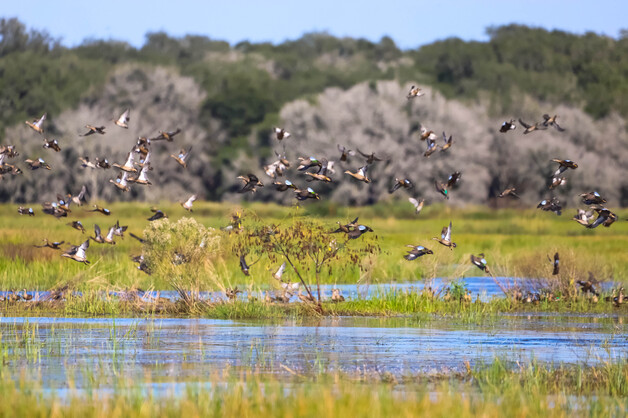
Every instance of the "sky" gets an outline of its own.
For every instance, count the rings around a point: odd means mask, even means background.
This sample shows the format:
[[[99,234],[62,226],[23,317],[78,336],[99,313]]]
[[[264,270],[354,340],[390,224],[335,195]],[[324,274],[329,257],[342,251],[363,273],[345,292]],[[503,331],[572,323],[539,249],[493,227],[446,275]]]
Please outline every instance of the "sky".
[[[400,48],[407,49],[454,36],[467,40],[487,40],[485,29],[490,26],[516,23],[549,29],[558,29],[580,34],[590,31],[618,38],[620,29],[628,29],[628,0],[531,0],[527,1],[467,0],[398,0],[379,1],[371,0],[319,0],[315,1],[293,0],[225,0],[221,1],[163,0],[0,0],[0,17],[17,17],[30,28],[44,29],[67,46],[76,46],[86,39],[112,39],[125,41],[136,47],[142,46],[147,32],[164,31],[173,36],[204,35],[216,40],[225,40],[232,44],[242,41],[279,43],[288,39],[296,39],[306,32],[325,31],[336,36],[347,36],[378,41],[383,36],[390,36]]]

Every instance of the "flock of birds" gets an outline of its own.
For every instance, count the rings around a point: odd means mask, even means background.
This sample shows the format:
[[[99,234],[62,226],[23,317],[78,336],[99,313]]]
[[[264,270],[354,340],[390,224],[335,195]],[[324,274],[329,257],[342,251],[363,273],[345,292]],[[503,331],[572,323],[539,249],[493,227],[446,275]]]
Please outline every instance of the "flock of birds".
[[[91,159],[87,156],[80,158],[81,168],[93,170],[119,170],[118,175],[108,181],[122,193],[129,191],[131,187],[152,185],[150,180],[152,144],[159,141],[173,142],[181,130],[177,129],[173,131],[159,131],[158,135],[152,138],[140,137],[128,153],[123,163],[109,163],[107,158]],[[321,196],[311,187],[299,187],[292,181],[287,179],[288,171],[292,165],[283,148],[283,154],[275,152],[277,160],[263,167],[264,172],[272,181],[272,186],[279,194],[291,190],[297,201],[319,200]],[[580,224],[589,229],[602,225],[608,227],[617,220],[617,215],[604,206],[606,200],[595,190],[580,195],[584,204],[589,206],[589,210],[579,209],[573,219]],[[353,181],[371,183],[370,173],[381,161],[390,161],[387,156],[373,152],[354,151],[338,144],[338,162],[346,164],[355,159],[362,160],[357,169],[343,171]],[[91,241],[100,244],[115,244],[116,237],[122,237],[127,228],[117,222],[103,235],[99,225],[94,224],[94,234],[79,245],[72,245],[62,252],[62,256],[78,262],[88,264],[87,253]],[[305,182],[332,183],[336,163],[328,158],[306,157],[299,156],[296,171],[302,174]],[[42,212],[58,218],[67,217],[71,212],[70,205],[83,206],[87,191],[84,185],[78,194],[57,195],[57,201],[42,203]],[[442,132],[442,142],[434,131],[422,126],[418,138],[427,145],[423,157],[428,158],[439,150],[446,155],[455,144],[452,136]],[[558,165],[551,179],[550,190],[565,185],[567,172],[578,168],[578,164],[568,159],[555,158],[550,160]],[[552,116],[545,114],[542,121],[529,124],[520,119],[518,121],[525,135],[552,128],[562,133],[566,130],[557,123],[557,115]],[[19,155],[14,145],[0,146],[0,176],[21,174],[22,169],[6,161]],[[43,147],[57,153],[61,149],[57,140],[46,138],[44,127],[46,118],[45,114],[38,119],[26,121],[26,125],[43,137]],[[357,217],[354,221],[345,224],[338,222],[338,229],[330,232],[345,234],[347,239],[355,239],[372,230],[369,226],[358,223]],[[450,193],[460,182],[463,174],[457,170],[444,181],[434,180],[434,190],[445,199],[449,199]],[[254,193],[264,185],[256,174],[251,173],[237,177],[242,183],[237,193]],[[457,247],[452,238],[452,221],[433,240],[452,250]],[[403,257],[410,261],[432,254],[432,250],[422,245],[407,245],[410,249]],[[403,177],[394,178],[389,190],[391,194],[402,189],[409,193],[414,187],[413,180]],[[556,197],[540,201],[537,208],[560,215],[563,208]],[[170,155],[176,163],[186,170],[192,147]],[[52,170],[51,166],[42,158],[24,160],[30,170]],[[491,274],[484,255],[471,255],[471,262],[486,273]],[[106,135],[106,126],[85,125],[87,131],[79,136]],[[127,129],[130,118],[130,110],[126,109],[114,122],[117,127]],[[293,136],[283,128],[276,127],[273,133],[279,144]],[[425,200],[410,195],[408,199],[418,216],[424,206]],[[518,127],[513,119],[504,122],[498,130],[505,135]],[[499,198],[518,198],[516,187],[508,187],[500,193]],[[197,195],[193,194],[180,205],[191,213]],[[424,95],[420,88],[412,86],[406,98],[412,100]],[[51,242],[45,239],[42,247],[60,250],[64,242]],[[152,208],[154,214],[147,220],[152,221],[168,216],[160,210]],[[91,210],[107,216],[111,214],[110,210],[94,204]],[[22,215],[35,215],[33,208],[19,206],[18,213]],[[243,273],[248,274],[250,266],[246,264],[245,255],[240,255],[240,263]],[[290,286],[281,279],[285,265],[273,275],[289,290]],[[86,228],[77,220],[67,224],[84,233]],[[149,273],[142,257],[133,258],[139,264],[138,268]],[[334,290],[333,300],[340,301],[342,296]],[[130,234],[141,241],[140,237]]]

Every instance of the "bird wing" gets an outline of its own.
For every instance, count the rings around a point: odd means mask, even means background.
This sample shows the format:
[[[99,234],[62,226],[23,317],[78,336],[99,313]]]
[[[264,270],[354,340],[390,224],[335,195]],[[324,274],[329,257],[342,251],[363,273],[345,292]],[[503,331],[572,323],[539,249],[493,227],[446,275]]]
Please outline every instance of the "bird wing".
[[[446,229],[446,234],[444,239],[448,241],[451,241],[451,234],[452,224],[450,220],[450,223],[448,227]]]
[[[47,115],[45,112],[38,121],[33,124],[39,128],[43,125],[43,123],[46,119]]]
[[[138,180],[148,182],[147,173],[147,172],[150,167],[149,165],[144,165],[141,170],[139,175]]]
[[[119,123],[123,124],[130,120],[129,116],[130,110],[131,109],[126,109],[120,116],[117,121]]]
[[[85,185],[83,185],[81,190],[77,197],[80,200],[82,200],[87,190]]]
[[[417,199],[411,197],[408,199],[409,201],[415,208],[418,207],[419,203]]]
[[[188,198],[189,199],[185,202],[185,206],[191,206],[196,199],[197,199],[197,195],[193,195]]]
[[[124,165],[126,167],[132,167],[133,165],[134,159],[133,152],[129,152],[127,156],[127,158]]]
[[[523,122],[521,118],[518,119],[518,120],[521,125],[527,129],[531,127],[532,126],[528,124],[524,122]]]
[[[123,171],[121,178],[119,175],[119,184],[122,186],[127,186],[128,182],[127,184],[128,177],[128,173],[125,171],[124,173]]]
[[[76,252],[76,256],[80,258],[86,258],[86,250],[88,249],[89,245],[89,239],[87,240],[79,246]]]
[[[96,224],[94,225],[95,237],[97,238],[101,236],[101,230],[98,224]]]
[[[281,280],[281,279],[286,267],[286,262],[283,262],[274,275],[275,278],[279,280]]]

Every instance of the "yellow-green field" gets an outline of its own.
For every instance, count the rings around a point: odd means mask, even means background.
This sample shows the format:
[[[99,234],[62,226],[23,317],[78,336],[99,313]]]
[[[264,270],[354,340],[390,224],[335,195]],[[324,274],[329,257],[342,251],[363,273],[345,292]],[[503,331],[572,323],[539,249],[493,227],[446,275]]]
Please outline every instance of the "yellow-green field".
[[[586,229],[570,219],[569,211],[561,216],[533,210],[490,210],[486,208],[452,209],[440,206],[427,207],[419,216],[414,216],[408,205],[344,208],[309,205],[299,208],[262,204],[240,206],[205,202],[197,202],[192,215],[173,203],[157,205],[169,215],[168,223],[189,215],[205,226],[219,228],[228,225],[232,212],[242,212],[245,231],[252,225],[274,224],[287,225],[296,217],[316,218],[331,231],[337,227],[336,222],[346,223],[359,215],[360,222],[373,228],[375,232],[365,235],[382,249],[380,253],[364,257],[353,267],[336,275],[333,262],[331,270],[325,270],[320,278],[323,283],[340,283],[410,281],[438,277],[454,279],[467,275],[480,276],[484,274],[469,263],[469,254],[485,253],[492,270],[498,276],[544,279],[551,277],[552,266],[548,258],[558,251],[561,257],[561,274],[553,279],[573,284],[575,280],[587,278],[590,271],[599,280],[627,281],[628,272],[628,227],[624,220],[627,212],[618,212],[620,220],[608,228]],[[108,287],[126,288],[132,286],[165,290],[172,290],[168,280],[158,274],[150,276],[138,270],[129,256],[142,254],[142,244],[129,236],[130,231],[142,237],[151,213],[147,204],[117,203],[106,206],[113,212],[111,216],[85,211],[88,207],[73,207],[69,217],[58,219],[42,213],[38,205],[33,205],[37,214],[33,218],[17,214],[17,205],[0,205],[0,287],[4,290],[45,290],[68,282],[80,289],[96,289]],[[251,268],[249,278],[240,272],[238,254],[233,253],[230,243],[233,237],[224,232],[225,239],[213,262],[216,275],[210,280],[198,279],[199,290],[218,290],[233,286],[263,288],[273,284],[272,274],[280,263],[272,262],[262,253],[260,261]],[[52,241],[65,241],[64,247],[80,244],[93,234],[93,224],[99,224],[104,233],[117,221],[129,227],[124,239],[117,238],[116,245],[91,243],[87,255],[92,264],[86,265],[61,257],[61,251],[34,247],[46,238]],[[454,223],[452,237],[458,247],[452,251],[432,240],[450,220]],[[412,262],[403,259],[406,244],[424,245],[434,251],[434,255],[428,255]],[[66,224],[73,220],[81,220],[86,229],[84,235]],[[344,241],[343,233],[320,237]],[[254,254],[249,256],[249,263],[258,257]]]
[[[628,274],[628,225],[625,221],[627,211],[618,211],[620,220],[608,228],[586,229],[570,219],[569,210],[561,216],[534,210],[490,210],[486,208],[451,209],[443,206],[428,207],[418,217],[413,215],[408,205],[347,208],[308,205],[297,209],[267,204],[237,205],[197,202],[191,215],[175,204],[157,205],[169,215],[169,223],[190,215],[205,226],[219,228],[228,224],[232,213],[242,211],[244,227],[254,224],[289,224],[295,216],[314,217],[332,230],[336,228],[336,222],[346,223],[359,215],[360,222],[373,228],[381,253],[364,258],[340,276],[326,270],[320,279],[326,283],[353,283],[359,280],[375,282],[405,281],[438,277],[457,278],[467,275],[483,275],[469,261],[469,255],[483,252],[496,275],[532,278],[549,278],[553,267],[547,258],[558,251],[561,257],[561,273],[558,279],[569,282],[587,278],[589,270],[600,280],[626,281]],[[151,213],[147,204],[118,203],[105,206],[113,212],[111,216],[84,211],[87,207],[73,207],[69,217],[58,219],[42,213],[39,206],[32,205],[37,214],[33,218],[17,214],[17,205],[3,204],[0,209],[0,287],[4,290],[17,289],[44,290],[68,281],[84,287],[114,286],[121,287],[138,286],[144,288],[171,290],[166,279],[157,275],[149,276],[138,270],[129,256],[142,254],[142,244],[127,235],[130,231],[142,237]],[[250,277],[243,276],[239,268],[237,254],[233,254],[229,242],[229,234],[225,233],[226,238],[214,266],[220,283],[200,280],[202,290],[213,290],[233,286],[264,286],[272,283],[271,272],[278,268],[264,256],[251,269]],[[87,254],[91,264],[85,265],[60,257],[61,251],[35,247],[45,238],[54,241],[65,241],[64,248],[69,244],[78,245],[92,235],[94,224],[99,224],[104,233],[117,220],[129,227],[124,239],[117,239],[115,245],[91,243]],[[432,240],[450,220],[454,223],[452,237],[458,247],[452,251]],[[434,251],[434,255],[424,256],[412,263],[403,259],[406,244],[424,245]],[[73,220],[81,220],[86,229],[85,235],[65,224]],[[329,236],[341,240],[343,233]]]

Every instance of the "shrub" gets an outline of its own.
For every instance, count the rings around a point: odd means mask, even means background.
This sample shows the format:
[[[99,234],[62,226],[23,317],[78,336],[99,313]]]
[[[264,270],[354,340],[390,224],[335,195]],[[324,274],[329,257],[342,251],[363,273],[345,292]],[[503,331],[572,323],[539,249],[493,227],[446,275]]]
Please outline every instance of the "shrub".
[[[185,217],[175,222],[170,222],[168,218],[152,222],[144,231],[145,240],[144,245],[144,259],[147,266],[153,274],[168,282],[179,294],[184,303],[194,304],[200,300],[199,291],[215,287],[223,288],[216,270],[216,265],[222,262],[221,246],[222,236],[219,231],[204,226],[192,218]]]

